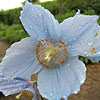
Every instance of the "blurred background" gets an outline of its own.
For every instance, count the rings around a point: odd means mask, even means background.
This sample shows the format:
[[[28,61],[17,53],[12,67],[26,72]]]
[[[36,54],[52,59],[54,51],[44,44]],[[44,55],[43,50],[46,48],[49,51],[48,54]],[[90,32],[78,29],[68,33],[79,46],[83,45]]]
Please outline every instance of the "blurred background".
[[[12,43],[16,42],[24,38],[29,36],[25,30],[24,29],[19,19],[20,13],[25,2],[25,0],[0,0],[0,60],[1,62],[2,58],[5,54],[6,49],[10,47]],[[65,19],[69,17],[74,16],[76,12],[80,9],[82,14],[92,15],[96,15],[100,16],[100,0],[28,0],[34,4],[39,4],[41,5],[50,11],[55,17],[59,22],[61,22]],[[76,95],[71,95],[68,100],[100,100],[100,63],[93,61],[84,57],[79,57],[80,59],[81,60],[86,64],[87,68],[87,78],[85,82],[86,83],[82,85],[81,88],[80,92]],[[13,95],[6,97],[1,93],[0,94],[0,100],[16,100],[15,95]],[[22,96],[19,100],[30,100],[28,99],[24,99],[26,98]],[[98,21],[99,25],[100,23],[100,18]]]

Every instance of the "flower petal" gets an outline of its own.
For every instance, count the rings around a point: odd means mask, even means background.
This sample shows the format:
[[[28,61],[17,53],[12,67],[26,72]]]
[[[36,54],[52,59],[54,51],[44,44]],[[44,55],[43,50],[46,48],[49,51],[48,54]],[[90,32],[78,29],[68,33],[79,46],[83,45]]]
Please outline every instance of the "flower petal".
[[[93,43],[93,39],[96,33],[96,30],[98,26],[97,19],[98,21],[98,16],[92,15],[94,16],[87,15],[83,15],[79,13],[81,12],[77,12],[77,14],[73,17],[67,19],[63,21],[60,25],[62,29],[63,37],[62,36],[63,41],[66,41],[68,46],[67,49],[68,47],[68,52],[72,54],[71,55],[75,56],[78,55],[82,55],[82,56],[86,55],[89,51],[90,47],[91,49],[91,44]]]
[[[93,44],[92,45],[94,46],[96,53],[92,55],[89,55],[88,58],[89,58],[96,61],[100,61],[100,26],[98,26],[96,30],[97,34],[93,40]]]
[[[47,10],[42,7],[43,6],[37,5],[33,5],[33,4],[28,2],[28,0],[27,0],[23,9],[21,13],[20,19],[24,27],[31,37],[34,37],[38,39],[38,40],[43,39],[48,39],[55,38],[53,39],[57,38],[58,35],[61,35],[59,31],[60,31],[60,27],[58,26],[60,26],[57,20],[55,20],[54,16]]]
[[[36,57],[35,52],[36,51],[35,48],[38,43],[38,41],[37,40],[33,38],[28,37],[24,39],[23,39],[19,42],[13,44],[7,51],[5,56],[0,64],[0,74],[6,77],[7,78],[13,79],[13,78],[17,77],[21,77],[30,78],[32,74],[36,73],[42,69],[43,68],[39,63]]]
[[[46,68],[45,68],[41,71],[39,72],[38,81],[38,88],[41,95],[46,98],[50,100],[60,100],[61,97],[65,97],[66,95],[66,99],[70,94],[75,93],[77,93],[80,89],[81,84],[83,84],[86,78],[86,68],[84,64],[82,63],[83,62],[77,59],[79,58],[75,57],[73,58],[69,58],[67,62],[62,66],[50,69]]]
[[[17,79],[9,80],[1,76],[0,77],[0,91],[3,92],[4,95],[6,96],[17,93],[21,92],[25,90],[29,90],[33,92],[34,94],[34,91],[33,86],[32,86],[24,79],[19,78],[21,79],[19,79],[15,78]]]

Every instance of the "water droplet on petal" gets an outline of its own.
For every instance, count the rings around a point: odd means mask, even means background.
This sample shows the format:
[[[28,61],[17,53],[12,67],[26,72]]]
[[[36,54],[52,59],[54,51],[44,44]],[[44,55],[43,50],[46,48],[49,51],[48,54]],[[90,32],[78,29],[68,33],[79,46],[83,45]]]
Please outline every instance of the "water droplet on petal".
[[[97,18],[94,18],[94,20],[97,20]]]
[[[44,91],[46,88],[47,87],[43,87]]]
[[[88,43],[88,46],[92,45],[90,44],[92,43]]]
[[[53,96],[52,92],[51,94],[50,92],[50,96]]]
[[[32,26],[29,27],[32,28]]]
[[[97,53],[100,54],[100,52]]]
[[[83,26],[79,26],[79,29],[83,28],[81,27]]]
[[[100,37],[97,37],[97,39],[100,39]]]
[[[66,97],[67,96],[62,97],[65,99]]]
[[[43,14],[38,14],[41,16]]]
[[[70,45],[67,47],[71,48],[71,45]]]
[[[73,40],[76,40],[76,38],[73,38]]]
[[[67,65],[70,66],[69,62]]]
[[[42,95],[46,98],[47,98],[47,95],[45,94]]]
[[[25,23],[22,24],[25,25]]]

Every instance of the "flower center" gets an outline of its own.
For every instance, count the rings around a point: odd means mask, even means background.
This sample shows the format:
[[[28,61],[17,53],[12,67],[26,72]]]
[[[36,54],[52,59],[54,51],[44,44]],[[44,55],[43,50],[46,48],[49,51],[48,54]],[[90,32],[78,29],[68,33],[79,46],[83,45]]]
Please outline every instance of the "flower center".
[[[37,59],[38,59],[40,64],[41,64],[45,67],[50,68],[54,67],[59,66],[64,63],[67,59],[68,57],[67,52],[68,54],[67,50],[66,46],[67,48],[67,45],[65,43],[60,40],[59,41],[44,39],[46,40],[43,40],[39,41],[39,43],[36,48],[36,53]]]

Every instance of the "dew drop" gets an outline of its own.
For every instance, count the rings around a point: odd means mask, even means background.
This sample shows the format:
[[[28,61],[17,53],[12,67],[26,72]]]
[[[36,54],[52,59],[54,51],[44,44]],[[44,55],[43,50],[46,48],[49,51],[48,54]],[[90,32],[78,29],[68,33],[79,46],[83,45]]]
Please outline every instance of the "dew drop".
[[[77,94],[77,91],[74,91],[75,94]]]
[[[25,26],[25,23],[22,24]]]
[[[97,39],[100,39],[100,37],[97,37]]]
[[[66,99],[66,96],[65,96],[62,98]]]
[[[43,14],[38,14],[41,16]]]
[[[84,81],[85,80],[81,80],[80,83],[83,83]]]
[[[92,43],[88,43],[88,46],[92,45],[90,44]]]
[[[85,54],[87,54],[86,50],[84,53]]]
[[[79,26],[79,29],[83,28],[81,27],[83,26]]]
[[[32,28],[32,26],[29,27]]]
[[[42,95],[46,98],[47,98],[47,95],[45,94]]]
[[[97,53],[100,54],[100,52]]]
[[[50,92],[50,96],[53,96],[52,92],[51,94]]]
[[[23,87],[26,88],[26,86]]]
[[[44,91],[46,88],[47,87],[43,87]]]
[[[45,31],[46,33],[48,32],[46,31]]]
[[[76,38],[73,38],[73,40],[76,40]]]
[[[94,20],[97,20],[97,18],[94,18]]]
[[[70,66],[69,62],[67,65]]]
[[[71,45],[70,45],[67,47],[71,48]]]

